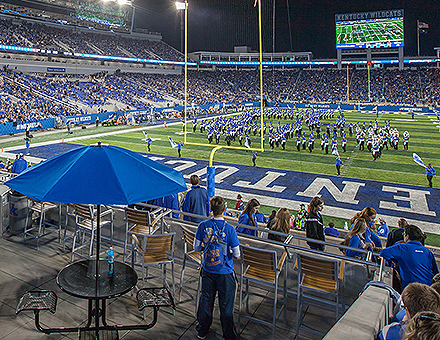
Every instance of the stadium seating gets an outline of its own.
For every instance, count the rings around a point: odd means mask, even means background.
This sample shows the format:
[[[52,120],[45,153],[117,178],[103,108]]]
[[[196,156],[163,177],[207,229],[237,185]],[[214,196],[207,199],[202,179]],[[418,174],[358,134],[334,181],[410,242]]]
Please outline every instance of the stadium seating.
[[[9,20],[2,19],[0,22],[0,44],[44,49],[45,50],[55,50],[59,52],[95,54],[163,60],[183,61],[183,55],[175,49],[161,41],[152,41],[144,39],[136,39],[129,37],[115,34],[110,37],[101,33],[90,31],[90,32],[67,29],[60,25],[59,27],[47,26],[43,24],[24,21],[19,25],[13,23]]]

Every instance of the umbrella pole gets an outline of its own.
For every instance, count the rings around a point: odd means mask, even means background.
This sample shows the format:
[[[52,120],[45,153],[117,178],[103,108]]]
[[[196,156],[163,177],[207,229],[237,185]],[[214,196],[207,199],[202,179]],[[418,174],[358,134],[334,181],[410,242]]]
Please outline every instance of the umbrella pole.
[[[96,247],[97,248],[96,253],[96,284],[95,289],[96,287],[95,293],[96,291],[95,306],[95,336],[96,340],[99,340],[99,301],[98,297],[99,277],[99,267],[100,245],[100,212],[101,208],[99,203],[97,206],[97,224],[96,228],[97,232]]]

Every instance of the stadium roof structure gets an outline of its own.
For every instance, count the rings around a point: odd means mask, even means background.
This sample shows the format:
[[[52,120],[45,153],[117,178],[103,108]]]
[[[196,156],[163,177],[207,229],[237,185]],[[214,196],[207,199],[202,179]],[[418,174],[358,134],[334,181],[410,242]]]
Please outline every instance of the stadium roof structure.
[[[257,52],[236,53],[222,52],[216,52],[198,51],[196,52],[190,53],[192,59],[199,62],[204,61],[229,61],[254,62],[259,62],[259,53]],[[263,61],[270,62],[295,61],[308,61],[312,60],[313,56],[313,52],[279,52],[277,53],[263,53]]]

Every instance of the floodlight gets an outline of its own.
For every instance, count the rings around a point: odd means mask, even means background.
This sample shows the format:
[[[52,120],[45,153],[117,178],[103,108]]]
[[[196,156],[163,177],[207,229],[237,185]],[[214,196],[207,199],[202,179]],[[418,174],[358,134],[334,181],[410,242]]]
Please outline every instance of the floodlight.
[[[188,3],[186,2],[178,2],[174,3],[176,4],[176,9],[179,10],[183,10],[188,7]]]

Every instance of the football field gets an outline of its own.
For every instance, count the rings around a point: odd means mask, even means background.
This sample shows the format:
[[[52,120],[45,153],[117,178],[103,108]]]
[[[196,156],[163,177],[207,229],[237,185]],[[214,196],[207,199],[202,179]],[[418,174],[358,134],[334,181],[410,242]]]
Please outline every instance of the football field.
[[[380,127],[384,127],[384,120],[390,120],[391,128],[396,128],[400,134],[399,150],[390,149],[382,151],[382,157],[374,162],[369,150],[360,151],[356,145],[355,135],[349,136],[348,123],[365,122],[368,127],[370,121],[374,122],[376,115],[371,113],[346,112],[347,153],[343,153],[341,146],[341,138],[338,132],[338,149],[344,164],[341,170],[341,176],[365,179],[426,186],[427,182],[424,169],[413,161],[413,152],[417,153],[426,164],[431,163],[435,168],[440,169],[440,136],[437,119],[433,116],[423,115],[416,115],[414,120],[407,114],[379,114],[378,122]],[[280,147],[276,147],[272,150],[266,141],[265,152],[259,152],[256,165],[273,168],[332,175],[336,173],[334,155],[328,154],[321,150],[319,138],[315,139],[315,148],[311,154],[308,150],[296,151],[296,138],[287,140],[285,151]],[[175,141],[184,141],[182,123],[165,128],[161,125],[157,128],[145,130],[153,141],[150,153],[177,156],[177,149],[172,149],[168,136]],[[140,152],[147,152],[147,146],[142,131],[111,135],[79,141],[84,144],[89,144],[100,140],[105,143],[116,145]],[[215,152],[214,161],[248,165],[252,165],[252,153],[247,150],[221,149]],[[218,145],[213,141],[209,147],[189,145],[182,147],[182,156],[195,159],[208,160],[213,147],[217,146],[227,146],[223,135]],[[193,143],[208,144],[206,133],[192,132],[192,120],[189,119],[187,140]],[[402,136],[404,131],[408,131],[410,135],[409,142],[409,150],[403,150]],[[259,146],[260,138],[257,132],[256,136],[250,135],[253,147]],[[334,123],[336,118],[323,120],[321,124]],[[293,121],[281,120],[281,125]],[[275,127],[279,122],[272,119],[272,123]],[[231,146],[240,146],[237,140]],[[305,128],[306,136],[310,131]]]
[[[347,152],[343,153],[341,146],[341,138],[338,131],[338,149],[344,162],[340,175],[355,178],[425,186],[427,182],[424,168],[414,162],[412,154],[416,152],[426,164],[430,163],[440,171],[440,140],[439,123],[434,115],[416,115],[414,120],[409,114],[379,113],[378,122],[382,128],[385,120],[390,120],[391,128],[395,128],[399,131],[400,139],[398,150],[384,149],[381,158],[375,161],[367,148],[361,152],[356,145],[355,134],[349,136],[348,127],[350,123],[362,125],[364,121],[367,126],[377,118],[373,113],[345,112],[346,122]],[[165,128],[161,125],[140,127],[117,126],[113,127],[90,127],[86,129],[77,129],[69,136],[65,130],[55,130],[51,133],[38,134],[32,140],[31,148],[41,143],[57,143],[63,140],[86,145],[99,141],[139,152],[148,152],[143,130],[152,138],[151,153],[173,156],[177,156],[177,149],[172,149],[168,136],[176,142],[184,142],[182,121],[176,121]],[[319,137],[315,141],[315,148],[311,154],[308,150],[297,151],[295,138],[287,140],[285,151],[280,147],[276,147],[272,150],[266,141],[265,152],[258,152],[257,165],[272,168],[331,175],[335,175],[335,156],[321,150]],[[252,165],[252,153],[248,150],[233,150],[224,148],[216,151],[213,161],[248,165]],[[214,141],[208,146],[186,145],[182,147],[182,157],[204,160],[209,160],[212,149],[217,146],[226,146],[223,134],[218,145]],[[192,132],[192,118],[187,125],[187,142],[208,144],[206,133]],[[0,141],[1,147],[8,149],[25,148],[23,139],[7,140],[5,135]],[[403,131],[409,131],[409,150],[403,150]],[[253,147],[259,147],[260,137],[257,132],[256,136],[250,135]],[[321,120],[322,129],[325,133],[325,125],[336,122],[336,118]],[[291,120],[280,120],[280,124],[291,123]],[[308,137],[309,132],[308,128],[302,128]],[[271,119],[275,127],[279,121]],[[240,146],[237,140],[231,146]],[[438,187],[439,183],[434,180],[434,186]],[[204,117],[199,117],[199,122]]]

